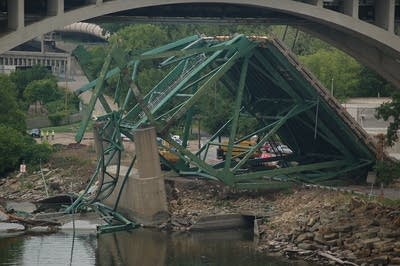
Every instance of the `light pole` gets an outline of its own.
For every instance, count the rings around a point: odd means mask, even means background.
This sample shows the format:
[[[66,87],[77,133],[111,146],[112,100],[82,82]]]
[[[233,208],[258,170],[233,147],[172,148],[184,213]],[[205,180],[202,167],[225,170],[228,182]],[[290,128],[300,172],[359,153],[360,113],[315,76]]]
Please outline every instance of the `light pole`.
[[[331,83],[331,95],[334,96],[334,79],[332,76]]]

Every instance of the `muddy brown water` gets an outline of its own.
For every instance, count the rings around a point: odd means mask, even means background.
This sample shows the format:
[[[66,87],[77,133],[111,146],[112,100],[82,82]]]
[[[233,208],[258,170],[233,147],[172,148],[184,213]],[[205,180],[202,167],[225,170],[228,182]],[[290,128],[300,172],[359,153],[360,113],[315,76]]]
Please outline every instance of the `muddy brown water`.
[[[219,266],[246,265],[250,266],[273,265],[309,265],[305,263],[289,261],[283,258],[269,256],[255,251],[251,233],[247,231],[225,231],[202,233],[177,233],[171,234],[141,229],[130,232],[120,232],[96,236],[95,231],[77,231],[74,237],[72,231],[64,231],[52,234],[10,235],[0,235],[0,265],[117,265],[134,265],[151,266],[164,265],[177,266],[184,265],[195,266],[200,265]]]

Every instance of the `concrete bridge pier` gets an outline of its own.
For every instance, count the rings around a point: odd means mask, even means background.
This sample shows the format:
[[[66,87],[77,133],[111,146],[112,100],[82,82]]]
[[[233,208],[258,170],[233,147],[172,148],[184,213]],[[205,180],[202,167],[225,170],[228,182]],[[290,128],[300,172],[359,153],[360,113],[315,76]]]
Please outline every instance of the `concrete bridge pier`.
[[[135,151],[137,158],[135,166],[131,171],[122,190],[117,210],[129,219],[147,226],[152,226],[166,222],[169,218],[169,214],[166,200],[166,196],[164,178],[161,171],[159,159],[155,128],[151,127],[136,130],[134,134],[135,140]],[[108,206],[113,207],[117,199],[122,186],[123,180],[129,167],[121,165],[119,178],[115,188],[109,197],[102,201]],[[117,169],[116,161],[113,159],[107,167],[107,172],[115,174]],[[100,136],[95,134],[96,147],[98,145],[97,152],[103,152],[101,144]],[[109,179],[104,181],[110,181],[110,177],[104,176]],[[97,127],[95,125],[95,133]]]
[[[138,129],[134,132],[135,146],[135,150],[137,158],[137,165],[138,173],[132,177],[132,185],[125,186],[126,192],[130,191],[132,203],[132,210],[135,216],[135,220],[146,225],[159,224],[168,220],[169,216],[166,198],[165,185],[159,161],[158,147],[156,140],[156,132],[154,127],[147,127],[149,128]]]

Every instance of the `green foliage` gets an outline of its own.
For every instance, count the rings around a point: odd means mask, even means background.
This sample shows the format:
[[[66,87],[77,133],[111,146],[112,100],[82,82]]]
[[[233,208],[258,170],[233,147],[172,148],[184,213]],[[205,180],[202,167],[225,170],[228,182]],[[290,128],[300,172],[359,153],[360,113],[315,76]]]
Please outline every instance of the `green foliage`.
[[[73,113],[78,111],[79,109],[79,105],[80,101],[78,97],[72,93],[67,91],[65,90],[67,89],[60,89],[61,92],[62,90],[62,98],[54,101],[48,102],[46,105],[46,110],[47,108],[49,114],[53,114],[62,111],[66,111],[69,113]]]
[[[32,165],[36,165],[42,162],[42,163],[48,161],[53,151],[52,146],[46,143],[40,144],[33,143],[25,145],[23,152],[21,154],[21,158],[27,163]]]
[[[17,130],[21,132],[25,131],[26,127],[25,122],[25,116],[21,110],[18,107],[15,90],[15,86],[8,77],[4,75],[0,75],[0,95],[1,93],[0,102],[0,124],[6,125]]]
[[[377,119],[382,119],[386,121],[391,121],[387,129],[387,143],[390,147],[391,146],[399,139],[398,132],[397,132],[399,128],[400,124],[400,93],[396,92],[392,97],[392,101],[390,102],[384,103],[379,107],[378,107],[376,111],[376,115]]]
[[[54,126],[59,126],[64,118],[67,117],[68,114],[64,111],[57,111],[59,112],[53,113],[48,115],[48,117],[53,127]]]
[[[378,183],[389,184],[400,177],[400,163],[396,162],[388,161],[378,161],[375,166],[375,167],[377,174],[377,181]]]
[[[387,97],[395,90],[387,81],[383,79],[377,74],[373,71],[364,66],[363,66],[361,70],[359,79],[359,83],[356,90],[354,91],[354,95],[358,97],[378,97],[380,96]]]
[[[107,51],[104,46],[100,46],[92,47],[87,50],[83,45],[78,45],[76,49],[71,54],[76,57],[80,64],[86,76],[91,80],[95,79],[98,75],[100,71],[106,56]]]
[[[201,115],[202,119],[201,122],[203,129],[209,132],[216,132],[220,128],[232,117],[233,103],[233,98],[231,94],[222,86],[220,84],[216,84],[209,92],[209,97],[203,97],[197,106],[198,110],[196,111]],[[226,134],[230,131],[226,130],[222,133]]]
[[[136,24],[121,29],[115,34],[110,38],[111,45],[118,41],[121,47],[128,51],[139,51],[154,48],[167,43],[169,41],[165,30],[158,26],[149,24]]]
[[[47,144],[37,144],[32,138],[21,132],[6,125],[0,124],[0,177],[8,172],[18,168],[19,164],[23,162],[23,161],[27,164],[34,165],[38,163],[40,158],[44,162],[48,160],[52,152],[51,146]]]
[[[47,68],[42,66],[36,65],[29,69],[23,69],[25,70],[18,69],[14,72],[10,74],[10,78],[13,83],[15,84],[17,92],[18,97],[21,98],[23,97],[24,91],[28,84],[33,81],[37,80],[48,79],[55,81],[57,80],[55,78]]]
[[[40,80],[35,80],[29,83],[24,91],[24,97],[31,103],[36,103],[38,100],[41,104],[45,104],[62,98],[63,94],[62,93],[59,89],[55,80],[51,79],[44,79]]]
[[[15,129],[0,123],[0,175],[2,175],[9,171],[15,169],[20,162],[21,156],[24,146],[24,138],[21,132]]]
[[[333,87],[333,92],[336,98],[343,99],[351,96],[355,96],[355,91],[357,91],[359,80],[359,76],[361,69],[360,65],[355,60],[336,49],[330,50],[320,50],[311,55],[303,56],[299,57],[327,88],[331,90]]]

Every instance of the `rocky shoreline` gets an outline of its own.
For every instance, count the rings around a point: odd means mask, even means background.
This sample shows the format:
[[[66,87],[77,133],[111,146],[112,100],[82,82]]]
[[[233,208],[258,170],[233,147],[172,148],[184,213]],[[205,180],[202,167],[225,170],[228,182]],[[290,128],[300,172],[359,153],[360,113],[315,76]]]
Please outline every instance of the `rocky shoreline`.
[[[260,240],[259,249],[268,252],[279,252],[288,257],[300,257],[313,262],[347,265],[400,265],[400,206],[388,206],[374,200],[369,200],[339,192],[334,192],[317,189],[304,189],[287,196],[276,199],[274,207],[279,214],[272,217],[267,221],[262,221],[258,227],[260,232]]]
[[[308,187],[300,187],[290,191],[276,191],[266,190],[258,191],[232,190],[219,183],[195,179],[189,180],[181,178],[166,179],[168,202],[171,218],[169,222],[159,226],[159,230],[172,231],[190,231],[205,217],[239,215],[253,218],[258,251],[281,255],[291,258],[309,261],[314,264],[351,265],[400,265],[400,204],[396,202],[387,202],[342,192]],[[0,187],[9,188],[1,193],[4,201],[20,198],[29,188],[20,190],[16,187],[20,185],[17,177],[0,182]],[[31,194],[27,200],[37,200],[45,195],[43,189],[35,189],[35,185],[30,190]],[[44,176],[49,180],[57,175],[56,180],[60,180],[61,173],[57,170],[46,170]],[[31,180],[39,188],[41,184],[41,177],[35,173]],[[60,188],[64,188],[64,184],[60,182]]]

